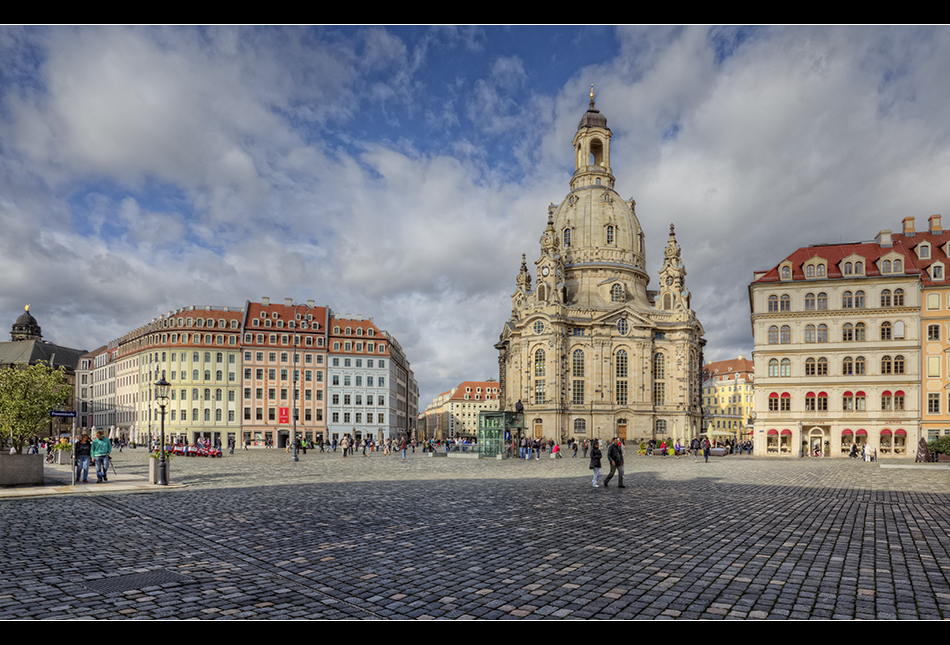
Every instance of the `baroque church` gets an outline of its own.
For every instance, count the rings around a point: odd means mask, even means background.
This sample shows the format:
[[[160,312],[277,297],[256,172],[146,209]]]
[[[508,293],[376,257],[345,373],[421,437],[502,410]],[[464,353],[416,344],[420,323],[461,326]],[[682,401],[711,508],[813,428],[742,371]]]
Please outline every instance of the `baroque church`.
[[[573,140],[575,167],[568,196],[558,205],[549,205],[546,225],[541,236],[534,283],[524,255],[512,297],[512,311],[496,347],[499,353],[501,407],[511,412],[523,406],[526,431],[530,435],[558,440],[609,439],[617,435],[625,440],[678,439],[685,442],[702,431],[701,390],[704,330],[691,308],[685,270],[672,224],[664,255],[658,290],[648,290],[645,241],[632,198],[624,201],[615,190],[610,161],[610,130],[605,117],[596,109],[592,90],[589,108],[581,120]]]

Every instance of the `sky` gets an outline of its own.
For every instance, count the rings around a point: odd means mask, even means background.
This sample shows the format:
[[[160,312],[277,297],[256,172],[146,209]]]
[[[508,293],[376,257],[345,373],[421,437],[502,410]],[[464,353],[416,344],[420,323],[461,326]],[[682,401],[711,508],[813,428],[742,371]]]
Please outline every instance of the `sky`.
[[[706,361],[752,355],[748,287],[754,271],[772,268],[801,245],[868,240],[912,215],[920,227],[950,204],[950,27],[592,26],[461,26],[173,27],[0,27],[0,325],[12,325],[27,303],[51,343],[92,350],[171,310],[192,305],[241,306],[264,296],[327,305],[340,314],[363,314],[399,340],[420,384],[420,408],[461,381],[498,378],[496,343],[509,311],[522,253],[536,261],[549,205],[567,197],[574,159],[571,142],[593,86],[597,105],[612,132],[611,164],[621,198],[634,198],[646,239],[651,288],[656,288],[670,223],[675,223],[694,309],[706,332]]]

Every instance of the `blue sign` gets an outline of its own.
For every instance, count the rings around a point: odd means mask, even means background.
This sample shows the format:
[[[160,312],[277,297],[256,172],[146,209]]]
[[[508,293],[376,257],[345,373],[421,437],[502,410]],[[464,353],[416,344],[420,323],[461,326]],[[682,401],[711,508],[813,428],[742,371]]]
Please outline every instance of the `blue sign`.
[[[63,417],[74,418],[77,416],[75,411],[67,411],[51,410],[48,414],[52,417]]]

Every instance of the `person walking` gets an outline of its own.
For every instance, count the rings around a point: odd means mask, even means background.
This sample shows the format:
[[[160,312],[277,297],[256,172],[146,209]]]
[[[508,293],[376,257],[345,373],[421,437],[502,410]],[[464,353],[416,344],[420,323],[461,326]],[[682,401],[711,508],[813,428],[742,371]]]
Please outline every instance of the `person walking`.
[[[89,466],[91,461],[91,454],[92,446],[89,434],[83,433],[79,441],[74,446],[74,453],[76,468],[76,482],[89,483],[87,482]]]
[[[91,448],[91,456],[95,462],[97,478],[97,483],[107,482],[108,469],[110,464],[110,460],[112,444],[110,439],[104,438],[103,430],[96,431],[96,439],[92,441]]]
[[[614,474],[618,473],[618,488],[625,488],[623,483],[624,461],[620,439],[616,436],[608,447],[608,460],[610,465],[610,469],[609,473],[602,483],[607,487]]]
[[[591,445],[590,452],[590,463],[589,467],[593,472],[592,487],[599,487],[597,482],[602,473],[601,462],[602,454],[599,448],[599,443],[597,439],[594,439]]]

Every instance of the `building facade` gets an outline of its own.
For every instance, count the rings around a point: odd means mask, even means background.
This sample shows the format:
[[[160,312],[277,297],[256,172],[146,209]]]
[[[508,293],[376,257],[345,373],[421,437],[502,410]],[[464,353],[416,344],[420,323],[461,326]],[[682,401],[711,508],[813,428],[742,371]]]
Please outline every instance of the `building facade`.
[[[754,362],[739,355],[739,358],[707,363],[703,368],[703,409],[706,434],[713,438],[730,438],[740,442],[752,439],[749,422],[754,416]]]
[[[431,428],[432,432],[426,434],[426,438],[443,439],[452,439],[458,437],[475,438],[477,434],[479,413],[483,411],[495,411],[499,410],[500,384],[492,378],[485,381],[466,381],[451,389],[438,395],[427,407],[425,412],[426,428]]]
[[[583,115],[573,141],[575,168],[567,197],[558,205],[550,205],[541,240],[534,287],[524,256],[511,299],[512,312],[498,341],[501,409],[513,411],[520,400],[530,435],[558,440],[621,437],[626,439],[677,438],[684,441],[701,431],[701,375],[704,330],[690,307],[690,294],[685,284],[686,272],[671,224],[657,291],[648,291],[645,238],[636,214],[634,199],[624,200],[615,190],[610,161],[610,132],[605,118],[595,107],[592,93],[589,110]]]
[[[142,442],[157,437],[161,421],[154,395],[154,383],[164,377],[171,385],[164,423],[166,435],[173,441],[190,443],[204,438],[225,447],[232,440],[236,445],[284,447],[295,431],[301,440],[318,441],[370,433],[376,438],[412,436],[418,411],[418,387],[410,363],[395,338],[375,326],[371,319],[358,316],[336,316],[326,307],[292,301],[274,302],[265,296],[260,302],[247,301],[244,307],[191,306],[168,312],[83,357],[80,381],[73,390],[82,400],[80,426],[116,424],[119,436]],[[21,315],[19,333],[31,326]],[[20,340],[18,352],[35,340]],[[85,351],[76,351],[76,364]]]
[[[755,393],[755,450],[762,455],[847,457],[853,444],[862,449],[866,443],[881,456],[911,455],[920,435],[921,363],[920,272],[910,251],[888,231],[882,231],[874,241],[801,247],[769,271],[757,272],[749,289],[752,326],[754,335]]]

